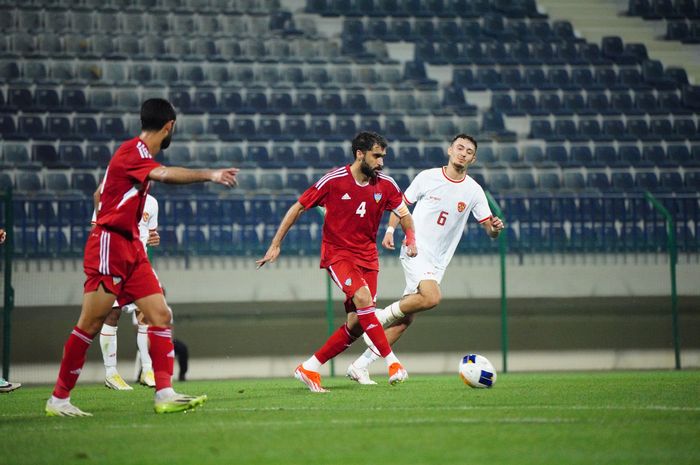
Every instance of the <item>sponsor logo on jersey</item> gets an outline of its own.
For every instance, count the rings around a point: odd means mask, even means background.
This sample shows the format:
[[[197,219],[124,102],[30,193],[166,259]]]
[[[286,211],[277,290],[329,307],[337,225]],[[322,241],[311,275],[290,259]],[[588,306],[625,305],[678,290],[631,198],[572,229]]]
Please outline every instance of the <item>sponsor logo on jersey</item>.
[[[347,193],[346,193],[340,198],[343,200],[350,200],[351,198],[349,194]]]
[[[374,198],[376,203],[377,203],[381,200],[382,196],[382,194],[380,193],[374,193]]]
[[[352,284],[352,280],[351,278],[347,278],[344,283],[345,286],[350,286]]]
[[[466,203],[460,201],[459,203],[458,201],[457,208],[458,212],[463,212],[466,208]]]

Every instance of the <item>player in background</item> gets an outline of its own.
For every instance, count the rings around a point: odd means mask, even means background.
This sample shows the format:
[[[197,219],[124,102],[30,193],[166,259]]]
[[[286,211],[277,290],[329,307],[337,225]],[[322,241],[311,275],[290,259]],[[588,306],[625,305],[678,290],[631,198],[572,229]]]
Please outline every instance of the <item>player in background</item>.
[[[392,344],[401,337],[413,320],[415,313],[431,309],[437,306],[441,299],[440,282],[460,240],[468,218],[471,213],[491,238],[496,238],[504,228],[502,220],[492,215],[482,187],[468,175],[467,168],[477,160],[477,141],[469,135],[461,134],[454,137],[447,151],[448,161],[446,166],[425,170],[419,173],[404,193],[404,201],[410,205],[415,204],[413,215],[416,231],[416,242],[422,253],[412,258],[404,245],[401,249],[400,261],[403,267],[406,283],[402,299],[377,312],[377,318],[386,329],[387,340]],[[378,348],[365,338],[369,348],[347,368],[347,376],[361,384],[377,384],[369,378],[368,366],[377,359]],[[387,249],[394,250],[393,233],[399,219],[392,214],[382,244]]]
[[[13,383],[6,380],[2,377],[0,377],[0,393],[5,393],[13,391],[21,387],[21,383]],[[0,245],[4,244],[6,237],[6,231],[0,227]]]
[[[140,364],[140,368],[137,379],[140,384],[150,387],[155,387],[155,381],[151,359],[148,353],[148,326],[141,311],[132,303],[122,306],[115,302],[111,312],[107,316],[100,332],[100,345],[102,352],[105,369],[105,386],[115,390],[132,390],[133,388],[127,384],[117,370],[117,340],[118,322],[123,312],[131,315],[137,331],[137,358]],[[139,226],[139,237],[148,256],[148,246],[158,246],[161,242],[157,231],[158,223],[158,201],[149,194],[146,198],[143,214]],[[99,202],[99,187],[95,194],[95,201],[96,209]],[[96,218],[93,214],[93,226]]]
[[[347,322],[335,331],[319,350],[295,369],[295,377],[306,384],[312,392],[324,392],[319,371],[324,363],[345,350],[359,336],[366,333],[388,365],[390,385],[407,379],[407,373],[389,346],[382,328],[375,315],[376,288],[379,267],[376,237],[382,215],[386,210],[394,212],[407,237],[407,255],[417,255],[412,218],[402,199],[400,190],[393,179],[382,173],[387,143],[383,136],[370,132],[361,132],[352,141],[353,163],[331,171],[306,190],[285,215],[264,257],[256,262],[259,268],[268,262],[274,262],[280,253],[282,240],[292,226],[304,212],[317,206],[325,206],[326,214],[323,226],[320,267],[326,269],[335,283],[344,293]]]
[[[152,156],[170,145],[176,121],[175,109],[167,100],[155,98],[144,101],[140,112],[142,131],[139,136],[124,142],[117,150],[111,159],[102,182],[96,224],[88,236],[84,256],[84,268],[86,276],[81,314],[65,345],[58,377],[52,394],[46,404],[45,411],[48,416],[90,416],[70,402],[70,394],[77,381],[85,361],[87,351],[94,337],[99,331],[115,300],[122,304],[133,302],[144,314],[150,325],[148,329],[149,349],[155,375],[156,388],[154,409],[158,414],[187,410],[206,402],[206,396],[189,396],[177,393],[172,389],[173,357],[173,345],[171,335],[172,314],[163,296],[161,286],[149,262],[139,237],[138,224],[143,214],[144,204],[152,181],[174,184],[186,184],[198,182],[214,182],[230,187],[236,185],[236,176],[239,170],[235,168],[195,170],[177,167],[166,167],[155,161]]]

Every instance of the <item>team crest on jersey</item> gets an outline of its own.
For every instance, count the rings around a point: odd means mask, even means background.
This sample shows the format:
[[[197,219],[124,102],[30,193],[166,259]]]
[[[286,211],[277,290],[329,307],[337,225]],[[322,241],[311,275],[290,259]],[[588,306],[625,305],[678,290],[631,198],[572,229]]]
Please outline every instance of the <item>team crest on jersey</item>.
[[[351,278],[347,278],[344,283],[345,286],[349,286],[353,283],[352,282]]]
[[[144,211],[143,214],[143,220],[144,222],[148,222],[150,216],[148,212]]]
[[[118,285],[122,280],[121,277],[115,276],[113,278],[112,276],[113,283],[114,285]]]
[[[381,200],[382,196],[382,194],[380,193],[374,193],[374,198],[376,203],[377,203]]]
[[[457,208],[458,212],[463,212],[466,208],[467,207],[466,203],[460,201],[459,203],[458,201]]]

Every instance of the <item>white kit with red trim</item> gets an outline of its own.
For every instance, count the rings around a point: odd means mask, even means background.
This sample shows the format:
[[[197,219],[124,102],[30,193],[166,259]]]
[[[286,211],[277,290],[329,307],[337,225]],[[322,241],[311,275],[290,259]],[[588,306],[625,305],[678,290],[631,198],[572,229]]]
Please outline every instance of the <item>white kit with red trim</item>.
[[[408,205],[416,204],[413,214],[416,231],[416,242],[419,254],[433,263],[435,267],[444,270],[449,263],[461,238],[470,212],[480,224],[492,217],[485,194],[481,186],[468,175],[460,181],[451,179],[447,176],[444,167],[425,170],[418,174],[404,193],[404,199]]]

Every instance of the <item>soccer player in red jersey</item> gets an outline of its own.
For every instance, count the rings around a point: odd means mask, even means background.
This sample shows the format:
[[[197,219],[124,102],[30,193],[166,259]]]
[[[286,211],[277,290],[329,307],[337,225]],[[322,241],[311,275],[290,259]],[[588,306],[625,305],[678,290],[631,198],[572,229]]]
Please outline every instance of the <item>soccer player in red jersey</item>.
[[[140,135],[122,144],[113,155],[103,179],[95,226],[89,234],[84,253],[84,268],[86,276],[81,314],[65,345],[57,382],[45,408],[46,416],[90,416],[70,403],[70,394],[81,372],[90,343],[101,328],[116,299],[121,305],[134,302],[150,322],[148,333],[156,385],[155,409],[158,414],[186,410],[206,402],[206,396],[193,397],[176,393],[171,386],[174,353],[170,327],[172,316],[164,298],[160,284],[151,266],[139,237],[138,224],[141,218],[151,181],[178,184],[212,181],[230,187],[235,185],[238,169],[198,170],[164,166],[154,160],[152,155],[168,147],[171,141],[176,119],[175,109],[167,100],[155,98],[144,101],[140,112],[142,128]]]
[[[400,189],[392,178],[382,173],[387,143],[383,136],[370,132],[361,132],[352,140],[353,163],[329,172],[303,193],[285,215],[264,257],[256,262],[259,268],[268,262],[274,262],[279,255],[283,238],[303,212],[317,206],[325,207],[326,213],[323,229],[320,267],[326,269],[335,283],[344,293],[347,322],[338,329],[315,354],[296,368],[295,377],[306,384],[312,392],[326,392],[321,383],[319,369],[327,361],[345,350],[355,340],[365,332],[374,343],[389,367],[389,382],[393,384],[404,381],[407,377],[406,371],[392,351],[375,314],[378,268],[376,236],[384,211],[393,211],[400,219],[400,224],[406,234],[406,245],[411,256],[417,255],[412,217],[403,201]]]

